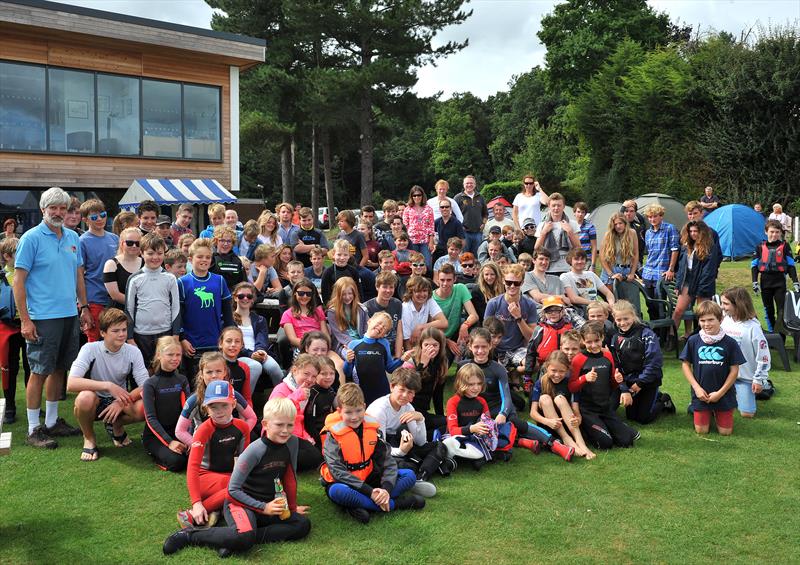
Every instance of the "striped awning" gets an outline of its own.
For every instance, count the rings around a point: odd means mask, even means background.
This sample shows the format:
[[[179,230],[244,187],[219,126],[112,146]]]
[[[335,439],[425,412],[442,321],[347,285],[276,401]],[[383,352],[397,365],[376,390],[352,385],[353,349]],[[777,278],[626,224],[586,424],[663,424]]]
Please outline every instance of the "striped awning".
[[[212,179],[148,179],[141,178],[135,179],[119,203],[120,208],[129,208],[136,207],[144,200],[152,200],[161,205],[195,204],[224,203],[231,203],[236,202],[237,198],[217,181]]]

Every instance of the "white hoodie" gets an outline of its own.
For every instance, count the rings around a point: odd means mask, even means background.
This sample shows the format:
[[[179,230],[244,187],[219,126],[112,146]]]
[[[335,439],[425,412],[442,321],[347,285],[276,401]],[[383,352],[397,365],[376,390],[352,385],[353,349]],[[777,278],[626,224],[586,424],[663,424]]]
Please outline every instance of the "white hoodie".
[[[760,323],[756,318],[742,322],[738,322],[726,315],[723,319],[721,326],[724,333],[737,341],[746,360],[744,364],[740,365],[737,381],[750,382],[754,381],[763,386],[767,386],[768,373],[770,369],[771,357],[768,345]]]

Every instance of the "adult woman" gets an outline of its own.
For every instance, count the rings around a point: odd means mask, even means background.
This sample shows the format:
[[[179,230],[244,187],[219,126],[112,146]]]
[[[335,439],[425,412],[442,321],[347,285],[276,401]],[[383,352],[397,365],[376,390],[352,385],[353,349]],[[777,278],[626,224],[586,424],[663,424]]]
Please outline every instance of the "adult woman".
[[[410,189],[408,204],[403,211],[402,220],[407,230],[410,242],[409,248],[422,254],[429,271],[432,267],[431,255],[435,247],[435,231],[433,210],[426,202],[423,189],[419,185],[415,185]]]
[[[684,313],[695,301],[700,302],[708,300],[716,293],[716,274],[719,261],[717,247],[714,243],[710,228],[702,221],[689,221],[681,231],[681,254],[678,270],[675,279],[678,296],[673,318],[677,327]]]
[[[405,348],[409,349],[418,343],[422,332],[429,327],[434,327],[443,331],[448,327],[448,322],[443,312],[432,296],[432,285],[429,279],[416,275],[412,275],[407,282],[405,294],[403,298],[402,313],[403,336]]]
[[[449,367],[446,346],[445,337],[442,331],[436,328],[428,328],[420,334],[419,344],[410,352],[410,356],[403,366],[415,369],[421,377],[421,389],[415,394],[413,402],[414,409],[423,414],[428,432],[432,434],[434,429],[446,426],[443,397],[444,385]],[[429,413],[432,401],[434,414]]]
[[[366,242],[368,257],[365,267],[369,269],[376,269],[379,265],[378,253],[381,251],[381,246],[374,238],[371,222],[363,221],[358,224],[358,230],[363,236]]]
[[[768,219],[772,220],[776,220],[781,223],[784,233],[784,239],[788,241],[792,231],[792,218],[783,212],[781,204],[775,203],[773,206],[773,212],[769,215]]]
[[[613,280],[626,281],[633,281],[638,267],[639,252],[637,235],[634,229],[630,228],[622,213],[614,213],[609,219],[607,231],[601,244],[600,254],[600,262],[602,267],[601,280],[610,288],[613,284]]]
[[[333,339],[333,347],[342,359],[346,359],[348,351],[347,346],[352,340],[359,339],[364,336],[367,326],[368,313],[366,307],[360,303],[357,285],[351,277],[344,277],[337,280],[333,287],[326,314],[329,329]]]
[[[118,253],[114,258],[108,260],[105,264],[103,272],[104,283],[112,302],[111,306],[125,310],[125,294],[128,278],[134,273],[141,269],[144,263],[141,257],[140,242],[142,235],[140,230],[136,227],[128,227],[123,230],[120,235]]]
[[[269,211],[265,210],[258,218],[258,223],[260,231],[258,238],[259,243],[271,245],[278,248],[283,243],[282,239],[278,234],[278,219],[276,215]]]
[[[233,315],[234,321],[242,332],[244,345],[239,360],[247,364],[250,369],[250,379],[251,395],[255,390],[260,376],[265,372],[269,376],[273,386],[279,384],[283,378],[283,373],[276,360],[268,355],[269,343],[268,327],[265,318],[251,310],[258,293],[254,285],[248,282],[241,282],[234,287],[232,294],[234,308]]]
[[[486,305],[489,300],[503,293],[504,289],[499,266],[495,263],[486,263],[479,270],[477,284],[471,289],[472,301],[481,322],[483,321]]]
[[[9,218],[4,221],[3,226],[3,231],[0,235],[0,241],[7,238],[16,237],[16,232],[17,224],[16,220],[12,218]]]
[[[515,225],[516,229],[523,229],[523,224],[524,220],[529,218],[533,220],[538,227],[541,221],[541,207],[549,204],[549,197],[543,190],[536,179],[531,175],[525,175],[522,181],[523,185],[522,191],[516,195],[513,201],[512,218]]]

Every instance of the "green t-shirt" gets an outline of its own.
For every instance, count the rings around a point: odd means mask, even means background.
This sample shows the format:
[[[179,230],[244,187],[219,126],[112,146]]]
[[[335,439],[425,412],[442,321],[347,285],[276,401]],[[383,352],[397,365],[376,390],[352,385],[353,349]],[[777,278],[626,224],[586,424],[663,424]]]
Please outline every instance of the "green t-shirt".
[[[471,294],[465,285],[460,283],[455,283],[451,295],[445,299],[439,297],[435,291],[433,294],[434,301],[438,304],[448,321],[448,326],[445,332],[446,337],[453,338],[457,336],[462,316],[463,306],[466,302],[471,300]]]

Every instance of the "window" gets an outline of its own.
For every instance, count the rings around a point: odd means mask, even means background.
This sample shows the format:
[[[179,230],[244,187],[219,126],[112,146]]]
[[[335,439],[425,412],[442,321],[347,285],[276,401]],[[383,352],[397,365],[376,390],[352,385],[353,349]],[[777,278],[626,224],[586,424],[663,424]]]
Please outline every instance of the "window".
[[[143,155],[148,156],[182,158],[181,89],[181,84],[160,81],[142,80],[143,116]]]
[[[220,159],[219,108],[219,92],[218,88],[184,85],[184,107],[183,111],[185,131],[184,136],[184,154],[186,158],[205,159]]]
[[[32,150],[39,151],[46,150],[45,68],[41,67],[0,62],[0,150]]]
[[[121,155],[140,155],[139,138],[139,79],[133,78],[97,74],[97,103],[98,137],[97,150],[98,154]]]
[[[49,69],[49,99],[48,104],[50,140],[50,150],[61,152],[95,153],[94,73],[57,69]]]

